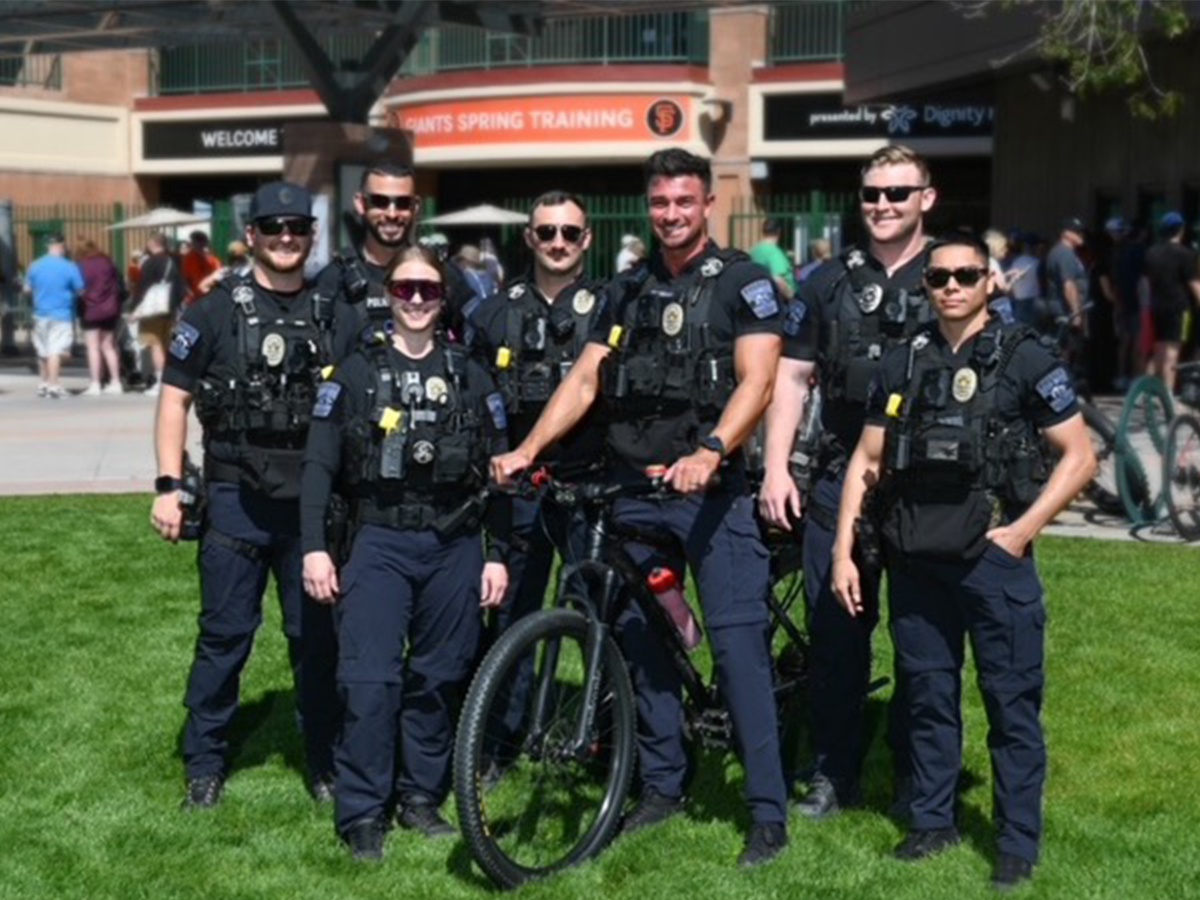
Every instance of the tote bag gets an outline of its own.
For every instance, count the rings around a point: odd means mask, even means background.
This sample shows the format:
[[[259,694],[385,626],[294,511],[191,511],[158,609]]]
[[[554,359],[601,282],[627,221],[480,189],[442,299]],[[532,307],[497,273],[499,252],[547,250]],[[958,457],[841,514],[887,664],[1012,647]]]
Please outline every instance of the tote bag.
[[[171,311],[173,261],[168,259],[168,266],[162,280],[150,286],[146,291],[142,299],[132,314],[132,318],[138,320],[169,315]]]

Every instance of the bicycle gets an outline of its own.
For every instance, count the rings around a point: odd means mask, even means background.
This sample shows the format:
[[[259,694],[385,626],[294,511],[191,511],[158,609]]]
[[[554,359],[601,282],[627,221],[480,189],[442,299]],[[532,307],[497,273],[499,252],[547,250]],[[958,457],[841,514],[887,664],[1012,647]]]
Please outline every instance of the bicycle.
[[[677,628],[626,549],[627,541],[667,550],[670,543],[615,522],[613,505],[621,498],[663,499],[676,496],[654,480],[631,485],[592,483],[570,485],[543,474],[537,487],[550,502],[583,509],[590,530],[586,558],[562,568],[555,607],[528,615],[509,628],[491,648],[474,677],[462,709],[454,754],[453,783],[461,830],[473,858],[493,881],[507,889],[597,856],[616,835],[634,772],[635,701],[627,665],[613,634],[615,622],[628,603],[639,604],[682,678],[686,738],[707,748],[729,749],[733,727],[715,685],[707,682],[690,656]],[[770,611],[774,669],[776,702],[791,713],[779,721],[800,721],[793,708],[803,698],[807,674],[808,641],[789,613],[802,585],[799,542],[789,535],[772,543]],[[511,698],[515,687],[526,695],[519,722],[513,721]],[[588,588],[583,596],[563,588],[577,578]],[[526,688],[516,687],[525,672],[533,675]]]
[[[1200,540],[1200,418],[1191,413],[1183,413],[1172,418],[1166,437],[1163,474],[1163,493],[1169,517],[1179,536],[1188,542]],[[1192,411],[1200,410],[1200,362],[1181,364],[1178,369],[1179,400]]]
[[[1161,462],[1154,468],[1156,475],[1161,471],[1166,452],[1169,424],[1175,418],[1173,400],[1163,381],[1155,376],[1142,376],[1132,384],[1125,398],[1117,430],[1118,441],[1128,447],[1129,454],[1138,461],[1140,479],[1130,480],[1130,471],[1118,469],[1118,484],[1122,501],[1129,519],[1135,525],[1151,524],[1162,520],[1165,506],[1166,482],[1159,483],[1157,491],[1153,489],[1146,475],[1147,471],[1135,449],[1135,441],[1158,456]]]

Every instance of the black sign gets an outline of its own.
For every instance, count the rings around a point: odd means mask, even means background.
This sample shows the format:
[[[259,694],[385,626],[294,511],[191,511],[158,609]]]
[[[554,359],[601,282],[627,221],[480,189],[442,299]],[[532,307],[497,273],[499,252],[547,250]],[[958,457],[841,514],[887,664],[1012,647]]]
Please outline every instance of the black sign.
[[[228,120],[143,122],[143,157],[148,160],[261,156],[280,156],[283,151],[283,130],[286,119],[232,119]]]
[[[907,101],[888,104],[866,104],[848,107],[843,105],[840,94],[782,94],[765,96],[764,140],[789,140],[882,137],[901,141],[912,138],[961,137],[990,137],[993,130],[994,108],[989,102],[958,99],[943,101]]]

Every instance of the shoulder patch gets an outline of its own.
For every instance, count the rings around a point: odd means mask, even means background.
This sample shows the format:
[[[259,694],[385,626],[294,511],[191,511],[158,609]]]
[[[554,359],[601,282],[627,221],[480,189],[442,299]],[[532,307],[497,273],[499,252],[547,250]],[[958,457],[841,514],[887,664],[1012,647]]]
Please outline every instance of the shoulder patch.
[[[323,419],[328,418],[331,414],[335,403],[342,390],[342,385],[337,382],[325,382],[319,385],[317,396],[312,413],[313,418]]]
[[[499,392],[494,392],[486,396],[486,403],[490,413],[495,428],[499,431],[503,431],[507,430],[507,417],[503,398]]]
[[[1075,391],[1070,377],[1064,367],[1060,365],[1053,369],[1037,383],[1035,389],[1038,394],[1056,414],[1066,410],[1076,399]]]
[[[774,286],[768,278],[762,278],[751,282],[741,288],[740,293],[743,299],[757,318],[762,320],[779,312],[779,308]]]
[[[196,327],[185,321],[181,320],[176,324],[168,352],[177,359],[184,361],[189,357],[192,350],[200,340],[200,332]]]
[[[807,314],[807,304],[799,298],[793,298],[788,304],[783,326],[784,333],[790,337],[798,335],[802,324]]]

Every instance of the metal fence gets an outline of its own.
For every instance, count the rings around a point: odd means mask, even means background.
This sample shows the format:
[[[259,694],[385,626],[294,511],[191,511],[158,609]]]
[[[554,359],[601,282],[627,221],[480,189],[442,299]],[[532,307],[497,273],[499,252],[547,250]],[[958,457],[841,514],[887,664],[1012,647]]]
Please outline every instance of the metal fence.
[[[843,54],[843,37],[846,19],[855,4],[846,0],[795,0],[791,2],[776,3],[772,6],[768,55],[768,63],[840,60]]]
[[[820,191],[812,191],[804,194],[786,195],[768,195],[738,198],[729,220],[730,244],[746,251],[761,240],[763,224],[769,219],[779,222],[782,227],[780,245],[797,265],[808,263],[809,243],[818,238],[829,239],[836,254],[843,242],[847,217],[857,209],[857,199],[852,192],[832,194]]]
[[[50,90],[62,90],[62,63],[61,56],[57,54],[31,54],[17,55],[0,55],[0,87],[37,87]]]

